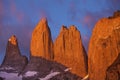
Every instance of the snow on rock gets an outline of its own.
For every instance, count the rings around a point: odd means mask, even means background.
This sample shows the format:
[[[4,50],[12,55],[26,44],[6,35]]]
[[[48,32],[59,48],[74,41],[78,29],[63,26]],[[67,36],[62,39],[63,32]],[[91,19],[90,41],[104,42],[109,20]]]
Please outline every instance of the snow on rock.
[[[73,68],[68,68],[64,70],[66,72],[71,70]]]
[[[25,77],[29,77],[34,76],[38,74],[38,72],[34,71],[27,71],[24,76]]]
[[[57,75],[61,73],[59,72],[54,72],[49,74],[44,78],[39,78],[39,80],[48,80]]]
[[[16,70],[12,67],[8,66],[9,67],[1,67],[0,70]]]
[[[83,79],[80,80],[87,80],[89,76],[90,75],[86,75]]]
[[[43,78],[39,78],[39,80],[48,80],[55,76],[59,74],[61,74],[61,72],[51,72],[51,73],[47,75],[47,76]],[[63,71],[66,72],[67,72],[71,70],[73,68],[68,68]]]
[[[4,78],[6,80],[22,80],[22,76],[18,76],[18,73],[10,73],[4,72],[0,72],[0,77]]]

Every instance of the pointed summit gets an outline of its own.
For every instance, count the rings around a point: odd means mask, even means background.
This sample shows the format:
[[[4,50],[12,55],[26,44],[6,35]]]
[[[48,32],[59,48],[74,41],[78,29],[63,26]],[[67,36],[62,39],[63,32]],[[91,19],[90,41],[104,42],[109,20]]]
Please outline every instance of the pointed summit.
[[[43,18],[42,18],[40,22],[45,23],[47,23],[47,18],[45,17]]]
[[[81,38],[80,33],[75,26],[70,26],[68,30],[67,27],[63,26],[62,26],[59,36],[57,37],[54,43],[54,59],[55,61],[60,63],[66,66],[67,67],[68,67],[72,68],[71,72],[75,74],[81,76],[79,77],[83,77],[87,75],[87,55],[84,49]]]
[[[16,55],[20,55],[20,51],[18,46],[18,42],[16,37],[17,36],[13,35],[9,38],[6,51],[7,54],[12,53],[10,54],[15,53]]]
[[[60,30],[60,32],[62,32],[68,29],[67,28],[67,27],[63,25],[62,26]]]
[[[7,44],[6,52],[3,62],[1,66],[3,68],[5,68],[5,70],[10,67],[16,71],[21,71],[27,63],[27,58],[26,57],[21,55],[18,44],[17,39],[15,35],[14,35],[10,37]]]
[[[17,39],[15,35],[14,35],[10,37],[8,41],[12,44],[15,45],[19,44],[17,43]]]
[[[31,53],[31,56],[42,57],[48,59],[50,59],[50,61],[53,57],[53,44],[51,36],[51,33],[48,25],[47,20],[46,18],[42,18],[38,24],[33,31],[32,36],[30,49]]]

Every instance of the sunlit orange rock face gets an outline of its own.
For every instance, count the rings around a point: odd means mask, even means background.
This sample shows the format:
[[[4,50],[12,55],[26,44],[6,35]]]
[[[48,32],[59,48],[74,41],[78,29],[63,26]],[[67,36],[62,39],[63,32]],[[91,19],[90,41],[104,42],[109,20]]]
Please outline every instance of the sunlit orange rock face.
[[[71,72],[80,76],[83,77],[87,75],[87,56],[82,43],[80,33],[75,26],[70,26],[69,29],[67,27],[63,26],[62,27],[60,33],[56,39],[54,43],[54,59],[55,61],[60,63],[70,68],[72,68],[71,71]]]
[[[49,28],[48,25],[46,18],[42,18],[35,28],[32,34],[31,44],[30,48],[31,54],[31,56],[43,57],[43,58],[51,60],[52,58],[53,60],[53,43],[51,37],[51,33]]]
[[[26,57],[21,55],[18,44],[17,39],[15,35],[14,35],[10,37],[7,44],[6,52],[5,57],[1,66],[4,67],[11,67],[19,71],[22,70],[27,63],[27,58]]]
[[[118,15],[116,16],[114,16],[110,18],[102,18],[102,19],[98,21],[93,30],[92,36],[90,40],[88,54],[88,71],[90,80],[105,80],[106,75],[106,71],[110,65],[114,64],[113,63],[116,59],[120,53],[120,16]]]

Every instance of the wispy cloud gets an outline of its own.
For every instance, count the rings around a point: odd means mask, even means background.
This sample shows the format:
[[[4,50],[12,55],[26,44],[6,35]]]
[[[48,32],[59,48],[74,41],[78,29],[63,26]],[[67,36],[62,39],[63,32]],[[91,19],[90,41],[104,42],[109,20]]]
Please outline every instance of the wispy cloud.
[[[24,51],[28,50],[29,52],[30,37],[31,39],[31,33],[33,29],[34,25],[31,21],[28,15],[22,11],[21,11],[18,9],[17,8],[16,4],[13,0],[8,3],[8,5],[5,5],[5,2],[4,2],[0,0],[0,53],[5,53],[6,46],[8,39],[11,35],[16,35],[18,39],[20,47],[21,49],[22,47],[22,49],[25,54],[27,52],[24,52]]]

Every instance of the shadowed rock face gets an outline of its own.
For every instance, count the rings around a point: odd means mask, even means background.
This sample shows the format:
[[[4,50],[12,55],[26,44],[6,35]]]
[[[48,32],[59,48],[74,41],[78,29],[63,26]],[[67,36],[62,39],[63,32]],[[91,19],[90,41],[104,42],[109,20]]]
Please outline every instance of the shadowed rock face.
[[[41,20],[35,28],[32,34],[31,44],[30,48],[31,54],[31,56],[42,57],[46,59],[51,60],[53,59],[53,42],[52,42],[50,29],[49,29],[47,21],[44,17],[42,20],[41,18]]]
[[[5,57],[3,62],[1,66],[2,68],[6,67],[4,68],[11,68],[9,67],[13,68],[18,71],[21,71],[27,63],[28,62],[27,57],[23,56],[22,57],[18,46],[17,38],[13,35],[14,36],[10,36],[12,37],[8,40],[6,51]]]
[[[0,79],[0,80],[4,80],[1,76]]]
[[[106,80],[120,80],[120,53],[119,56],[117,58],[110,67],[108,67],[106,74]]]
[[[71,72],[80,76],[83,77],[87,75],[87,56],[82,43],[80,33],[74,25],[72,26],[70,26],[69,29],[67,27],[63,26],[62,27],[60,33],[54,43],[54,59],[55,61],[60,63],[68,67],[72,68]]]
[[[106,71],[111,64],[115,61],[118,56],[120,52],[120,16],[117,17],[109,19],[108,18],[104,18],[98,21],[93,30],[93,32],[90,40],[88,54],[88,71],[90,80],[105,80],[106,75]]]

